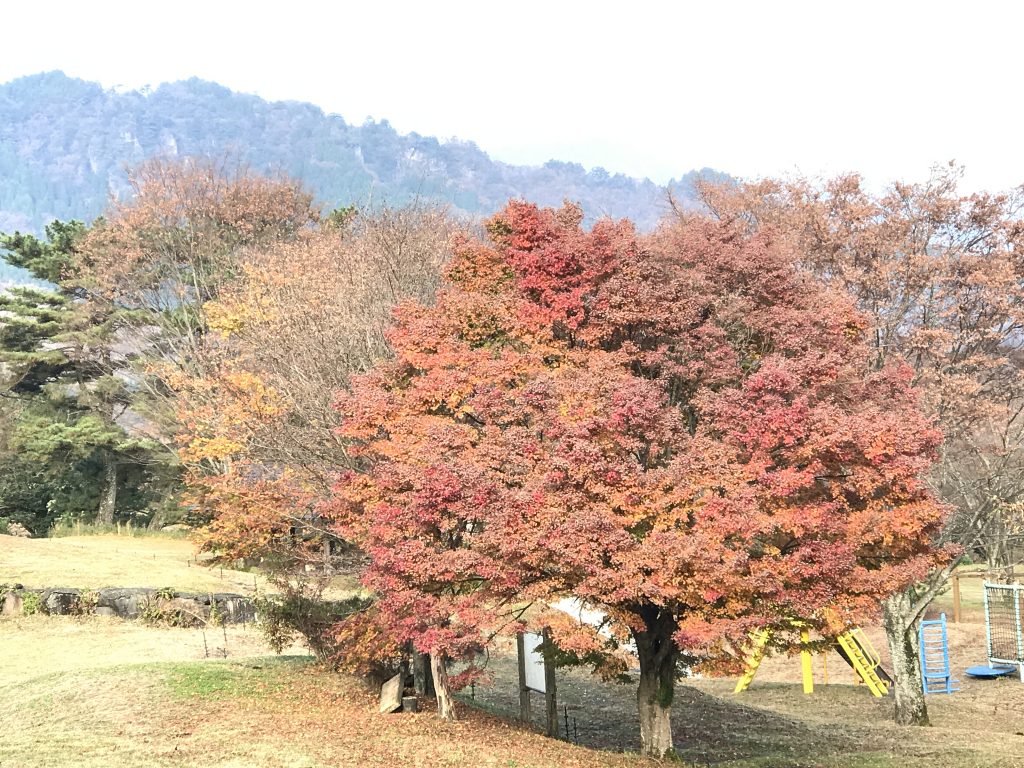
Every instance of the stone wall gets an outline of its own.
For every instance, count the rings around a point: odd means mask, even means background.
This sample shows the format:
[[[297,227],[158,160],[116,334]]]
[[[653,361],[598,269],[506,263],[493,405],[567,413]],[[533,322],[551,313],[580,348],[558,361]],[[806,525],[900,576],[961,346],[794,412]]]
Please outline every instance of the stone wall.
[[[36,596],[40,612],[52,615],[98,615],[115,616],[126,619],[144,619],[184,626],[195,626],[210,623],[245,623],[255,620],[255,606],[251,598],[231,593],[199,593],[147,588],[108,588],[90,591],[67,588],[26,589],[20,584],[0,585],[0,615],[18,615],[24,613],[26,600],[30,594]]]

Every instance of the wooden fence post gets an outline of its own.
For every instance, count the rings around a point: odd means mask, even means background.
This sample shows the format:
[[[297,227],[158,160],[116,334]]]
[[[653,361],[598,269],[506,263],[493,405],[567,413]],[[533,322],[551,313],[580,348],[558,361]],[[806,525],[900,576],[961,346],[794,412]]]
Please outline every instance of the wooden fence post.
[[[961,619],[961,602],[960,579],[958,572],[955,569],[952,574],[953,615],[953,623],[959,623]]]
[[[529,690],[526,683],[526,661],[524,633],[520,632],[517,635],[517,651],[519,686],[520,716],[521,721],[528,724],[531,720],[530,703],[530,697]]]
[[[555,668],[549,630],[545,628],[542,635],[543,639],[543,649],[545,684],[545,696],[547,708],[547,736],[555,738],[559,738],[559,730],[556,691]]]

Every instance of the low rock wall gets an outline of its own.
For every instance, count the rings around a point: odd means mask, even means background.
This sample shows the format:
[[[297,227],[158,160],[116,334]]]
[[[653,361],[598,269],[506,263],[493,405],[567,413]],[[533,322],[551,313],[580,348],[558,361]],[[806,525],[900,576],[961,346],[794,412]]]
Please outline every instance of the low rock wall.
[[[0,615],[18,615],[24,613],[27,601],[37,602],[39,611],[52,615],[104,615],[130,619],[142,618],[179,625],[201,625],[209,623],[245,623],[255,620],[255,603],[246,596],[230,593],[199,593],[147,588],[108,588],[90,591],[67,588],[27,589],[20,584],[0,585]],[[34,600],[29,595],[37,596]]]

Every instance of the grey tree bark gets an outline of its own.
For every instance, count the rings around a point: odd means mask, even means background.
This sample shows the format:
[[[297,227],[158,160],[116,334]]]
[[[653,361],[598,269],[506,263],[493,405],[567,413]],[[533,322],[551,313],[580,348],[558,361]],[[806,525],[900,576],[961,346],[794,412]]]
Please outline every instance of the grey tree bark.
[[[97,516],[97,522],[112,526],[116,512],[118,473],[117,463],[110,459],[104,469],[104,483]]]
[[[892,595],[883,602],[883,623],[890,650],[893,668],[894,719],[897,724],[926,726],[930,724],[925,696],[923,691],[918,638],[918,621],[920,614],[915,614],[913,591],[909,589]]]
[[[457,720],[452,692],[448,675],[446,659],[441,653],[430,654],[431,671],[434,685],[439,717],[444,720],[453,722]]]
[[[650,757],[661,758],[673,750],[673,742],[671,726],[671,707],[673,699],[678,651],[672,636],[676,628],[676,622],[672,616],[652,608],[645,620],[646,630],[634,632],[640,666],[640,675],[637,696],[641,735],[642,753]]]

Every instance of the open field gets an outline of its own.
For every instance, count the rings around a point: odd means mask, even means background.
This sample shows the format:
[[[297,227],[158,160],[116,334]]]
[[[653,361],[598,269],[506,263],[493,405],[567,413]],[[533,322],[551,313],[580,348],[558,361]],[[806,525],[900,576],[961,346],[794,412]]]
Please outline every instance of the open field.
[[[228,659],[205,659],[201,632],[182,629],[152,629],[104,617],[74,618],[32,616],[0,619],[0,654],[5,672],[0,679],[0,766],[6,768],[190,766],[236,768],[405,765],[424,766],[621,766],[638,764],[635,757],[597,753],[548,739],[483,712],[465,708],[463,721],[453,725],[440,723],[433,714],[376,716],[376,696],[352,678],[319,672],[305,656],[272,657],[253,629],[228,628]],[[206,633],[212,650],[224,645],[221,630]]]
[[[171,587],[178,590],[196,592],[229,592],[251,596],[255,591],[266,592],[275,589],[258,573],[204,565],[204,555],[197,555],[195,546],[189,539],[166,536],[121,536],[110,534],[31,539],[0,535],[0,584],[17,582],[27,587],[67,587],[83,589],[96,589],[108,587]],[[333,597],[346,597],[359,588],[353,577],[339,576],[333,581],[329,594]]]
[[[375,716],[375,698],[352,679],[336,676],[311,676],[307,660],[284,658],[240,662],[164,663],[45,676],[30,682],[0,686],[0,712],[6,736],[0,743],[0,765],[33,768],[72,765],[84,768],[134,768],[144,766],[194,766],[226,768],[311,768],[315,766],[538,766],[622,766],[638,764],[637,758],[595,753],[541,737],[481,712],[470,712],[460,724],[441,724],[432,714]]]
[[[933,728],[902,728],[890,723],[892,700],[874,698],[863,685],[853,685],[853,671],[834,653],[827,654],[828,685],[824,684],[824,666],[821,656],[814,657],[815,691],[810,697],[802,693],[799,656],[766,658],[748,691],[736,696],[732,692],[736,679],[692,679],[678,686],[673,711],[674,742],[681,757],[697,765],[750,766],[949,766],[1024,766],[1024,686],[1015,677],[985,682],[964,677],[963,668],[984,662],[984,625],[964,624],[949,627],[951,662],[961,690],[951,696],[931,695],[928,701]],[[634,686],[600,684],[584,671],[560,671],[558,680],[560,714],[567,708],[581,744],[619,751],[639,749]],[[515,660],[509,652],[492,655],[492,673],[501,685],[476,689],[476,700],[495,712],[512,717],[518,713]],[[867,632],[887,667],[891,667],[881,630],[872,627]],[[539,696],[534,711],[536,725],[541,724]]]
[[[228,659],[206,659],[200,631],[148,628],[101,617],[82,619],[34,616],[0,621],[0,652],[6,674],[0,679],[0,765],[25,767],[233,766],[275,767],[373,765],[454,766],[636,766],[648,762],[620,751],[637,747],[633,687],[601,683],[583,672],[559,672],[560,701],[575,721],[580,747],[547,739],[497,715],[512,715],[517,708],[513,657],[501,649],[491,658],[492,683],[465,695],[460,724],[443,724],[432,713],[375,715],[376,696],[355,679],[318,671],[304,656],[271,657],[252,628],[228,629]],[[733,697],[730,680],[695,680],[679,686],[673,718],[677,746],[686,764],[732,767],[880,768],[901,766],[1007,768],[1024,765],[1024,686],[1015,681],[967,682],[955,696],[929,699],[935,728],[904,730],[886,722],[891,704],[852,684],[837,657],[832,682],[808,698],[800,692],[798,659],[769,659],[748,693]],[[975,643],[967,631],[953,643],[958,663]],[[206,633],[211,653],[225,645],[220,632]]]
[[[256,583],[262,588],[265,583],[252,573],[203,566],[196,562],[196,546],[185,538],[103,535],[32,539],[0,535],[0,583],[17,581],[30,588],[56,586],[78,588],[131,587],[173,587],[182,591],[251,593]]]
[[[258,656],[271,653],[257,631],[238,625],[226,625],[205,631],[150,627],[141,623],[99,616],[79,617],[34,615],[22,617],[4,617],[0,622],[0,652],[4,661],[0,685],[25,681],[52,674],[74,673],[142,663],[161,662],[198,661],[223,655],[223,648],[227,648],[228,658]],[[290,651],[302,653],[301,648]]]
[[[632,753],[638,747],[634,686],[602,683],[583,671],[558,671],[560,714],[567,711],[577,746],[545,738],[511,720],[519,710],[514,658],[508,645],[496,647],[488,667],[492,680],[462,694],[461,723],[445,725],[428,708],[419,714],[376,715],[376,696],[355,679],[315,669],[301,647],[274,658],[252,626],[201,630],[160,629],[103,617],[13,617],[0,618],[0,765],[2,768],[212,766],[217,768],[318,768],[319,766],[638,766],[652,764]],[[888,722],[892,703],[852,684],[852,673],[834,653],[828,656],[829,685],[823,685],[823,660],[815,658],[816,690],[812,697],[801,694],[799,658],[766,659],[748,692],[731,694],[734,680],[690,680],[678,687],[672,718],[676,745],[684,764],[725,768],[1024,768],[1024,687],[1015,678],[984,682],[963,679],[962,668],[984,661],[984,626],[976,622],[950,626],[951,659],[963,690],[928,699],[934,727],[901,729]],[[4,548],[2,581],[8,573],[6,562],[35,567],[39,579],[51,582],[61,559],[44,548],[64,540],[84,581],[70,583],[99,585],[108,579],[138,583],[148,564],[155,560],[161,581],[182,585],[194,573],[219,581],[219,574],[186,563],[189,543],[172,539],[12,540],[20,545],[14,558]],[[884,642],[877,628],[867,632],[885,657]],[[535,726],[540,726],[540,700],[535,708]]]
[[[960,577],[961,613],[962,620],[984,622],[984,608],[983,585],[986,578],[970,575]],[[953,596],[951,584],[947,584],[946,588],[933,602],[928,612],[928,618],[937,618],[941,612],[945,612],[948,619],[952,622],[953,614]],[[984,566],[967,566],[959,569],[961,574],[985,573]]]

